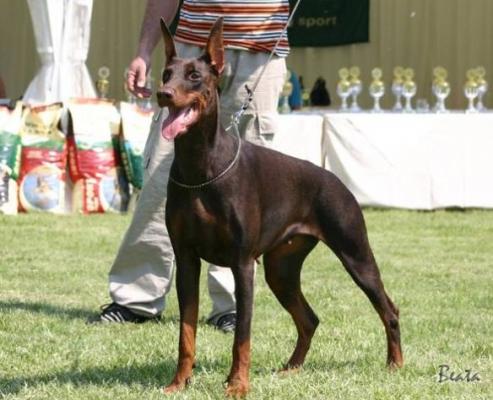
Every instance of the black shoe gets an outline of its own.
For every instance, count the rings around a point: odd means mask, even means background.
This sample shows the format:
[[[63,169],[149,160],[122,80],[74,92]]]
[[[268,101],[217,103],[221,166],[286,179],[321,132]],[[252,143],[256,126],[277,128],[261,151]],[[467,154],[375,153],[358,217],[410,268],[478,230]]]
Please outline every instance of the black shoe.
[[[153,317],[147,317],[136,314],[126,307],[115,303],[110,303],[112,304],[105,305],[101,307],[101,313],[97,317],[87,322],[92,323],[137,323],[135,324],[143,323],[149,321],[159,321],[160,315]]]
[[[225,333],[231,333],[235,331],[236,325],[236,313],[229,313],[231,314],[226,314],[220,317],[215,323],[211,321],[207,322],[211,325]]]

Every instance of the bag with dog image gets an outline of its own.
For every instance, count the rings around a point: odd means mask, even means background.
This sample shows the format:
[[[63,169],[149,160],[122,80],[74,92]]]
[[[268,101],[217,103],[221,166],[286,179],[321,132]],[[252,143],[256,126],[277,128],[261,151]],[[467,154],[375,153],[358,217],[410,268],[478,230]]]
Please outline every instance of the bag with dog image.
[[[37,211],[42,211],[54,213],[65,213],[66,153],[66,145],[65,136],[60,127],[60,121],[62,113],[62,103],[54,103],[53,104],[29,107],[24,109],[20,136],[22,145],[21,162],[19,181],[19,209],[24,212]]]
[[[135,104],[120,102],[120,112],[122,120],[120,142],[120,146],[123,164],[128,180],[134,188],[141,189],[143,181],[143,154],[154,112],[153,110],[144,109]]]
[[[73,183],[72,198],[72,209],[77,212],[86,213],[121,212],[126,211],[128,200],[128,185],[124,176],[118,149],[118,135],[120,128],[120,116],[112,101],[99,99],[76,99],[68,103],[70,118],[68,139],[69,157],[69,172]]]

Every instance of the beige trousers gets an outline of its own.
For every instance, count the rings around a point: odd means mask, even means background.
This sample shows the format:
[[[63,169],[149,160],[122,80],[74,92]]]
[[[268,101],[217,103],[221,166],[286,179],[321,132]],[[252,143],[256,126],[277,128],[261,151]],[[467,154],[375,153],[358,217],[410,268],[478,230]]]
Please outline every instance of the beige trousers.
[[[160,314],[165,309],[165,296],[170,291],[174,268],[174,256],[165,223],[165,211],[168,177],[174,154],[173,142],[168,142],[159,134],[164,112],[153,120],[144,153],[144,183],[132,220],[121,244],[109,274],[109,290],[112,301],[125,306],[140,315],[153,316]],[[255,93],[253,102],[242,118],[239,131],[243,138],[258,144],[266,145],[276,131],[277,102],[286,76],[286,67],[284,58],[274,57],[269,64]],[[246,97],[245,84],[252,88],[254,82],[268,58],[268,54],[226,49],[226,64],[221,83],[221,119],[224,126],[229,125],[232,114],[240,108]],[[209,319],[214,322],[223,315],[235,312],[234,280],[230,269],[211,265],[208,270],[208,287],[213,306]],[[177,51],[180,58],[192,58],[201,54],[202,50],[195,46],[177,43]]]

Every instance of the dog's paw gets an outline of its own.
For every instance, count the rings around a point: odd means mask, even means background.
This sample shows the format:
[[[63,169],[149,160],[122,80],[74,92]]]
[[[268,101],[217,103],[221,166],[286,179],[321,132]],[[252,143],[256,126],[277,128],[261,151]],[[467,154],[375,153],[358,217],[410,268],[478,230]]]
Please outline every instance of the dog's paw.
[[[391,371],[395,371],[403,367],[404,362],[402,354],[402,352],[399,345],[399,348],[395,349],[391,349],[394,351],[389,351],[386,362],[388,370]]]
[[[163,388],[163,393],[166,394],[170,394],[183,390],[185,386],[184,384],[175,384],[173,383]]]
[[[166,394],[170,394],[183,390],[186,386],[190,384],[191,380],[191,378],[189,378],[183,381],[178,381],[175,379],[172,383],[167,386],[163,388],[163,393]]]
[[[401,359],[397,359],[399,360],[392,360],[387,362],[387,367],[390,372],[393,372],[398,370],[403,367],[403,360]]]
[[[302,368],[302,366],[300,365],[292,366],[288,364],[289,365],[286,365],[277,371],[278,374],[282,376],[287,375],[299,373]]]
[[[242,381],[238,380],[235,380],[235,381],[227,384],[225,392],[226,396],[236,399],[240,399],[245,397],[249,391],[249,383],[247,382]]]

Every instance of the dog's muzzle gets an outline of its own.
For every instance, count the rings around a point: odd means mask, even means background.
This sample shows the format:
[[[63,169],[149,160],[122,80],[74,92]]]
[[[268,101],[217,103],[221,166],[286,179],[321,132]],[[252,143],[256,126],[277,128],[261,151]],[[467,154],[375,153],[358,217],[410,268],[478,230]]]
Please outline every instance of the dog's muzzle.
[[[161,108],[164,107],[171,105],[173,100],[175,96],[175,92],[174,89],[168,88],[164,88],[160,90],[159,90],[156,95],[158,104]]]

